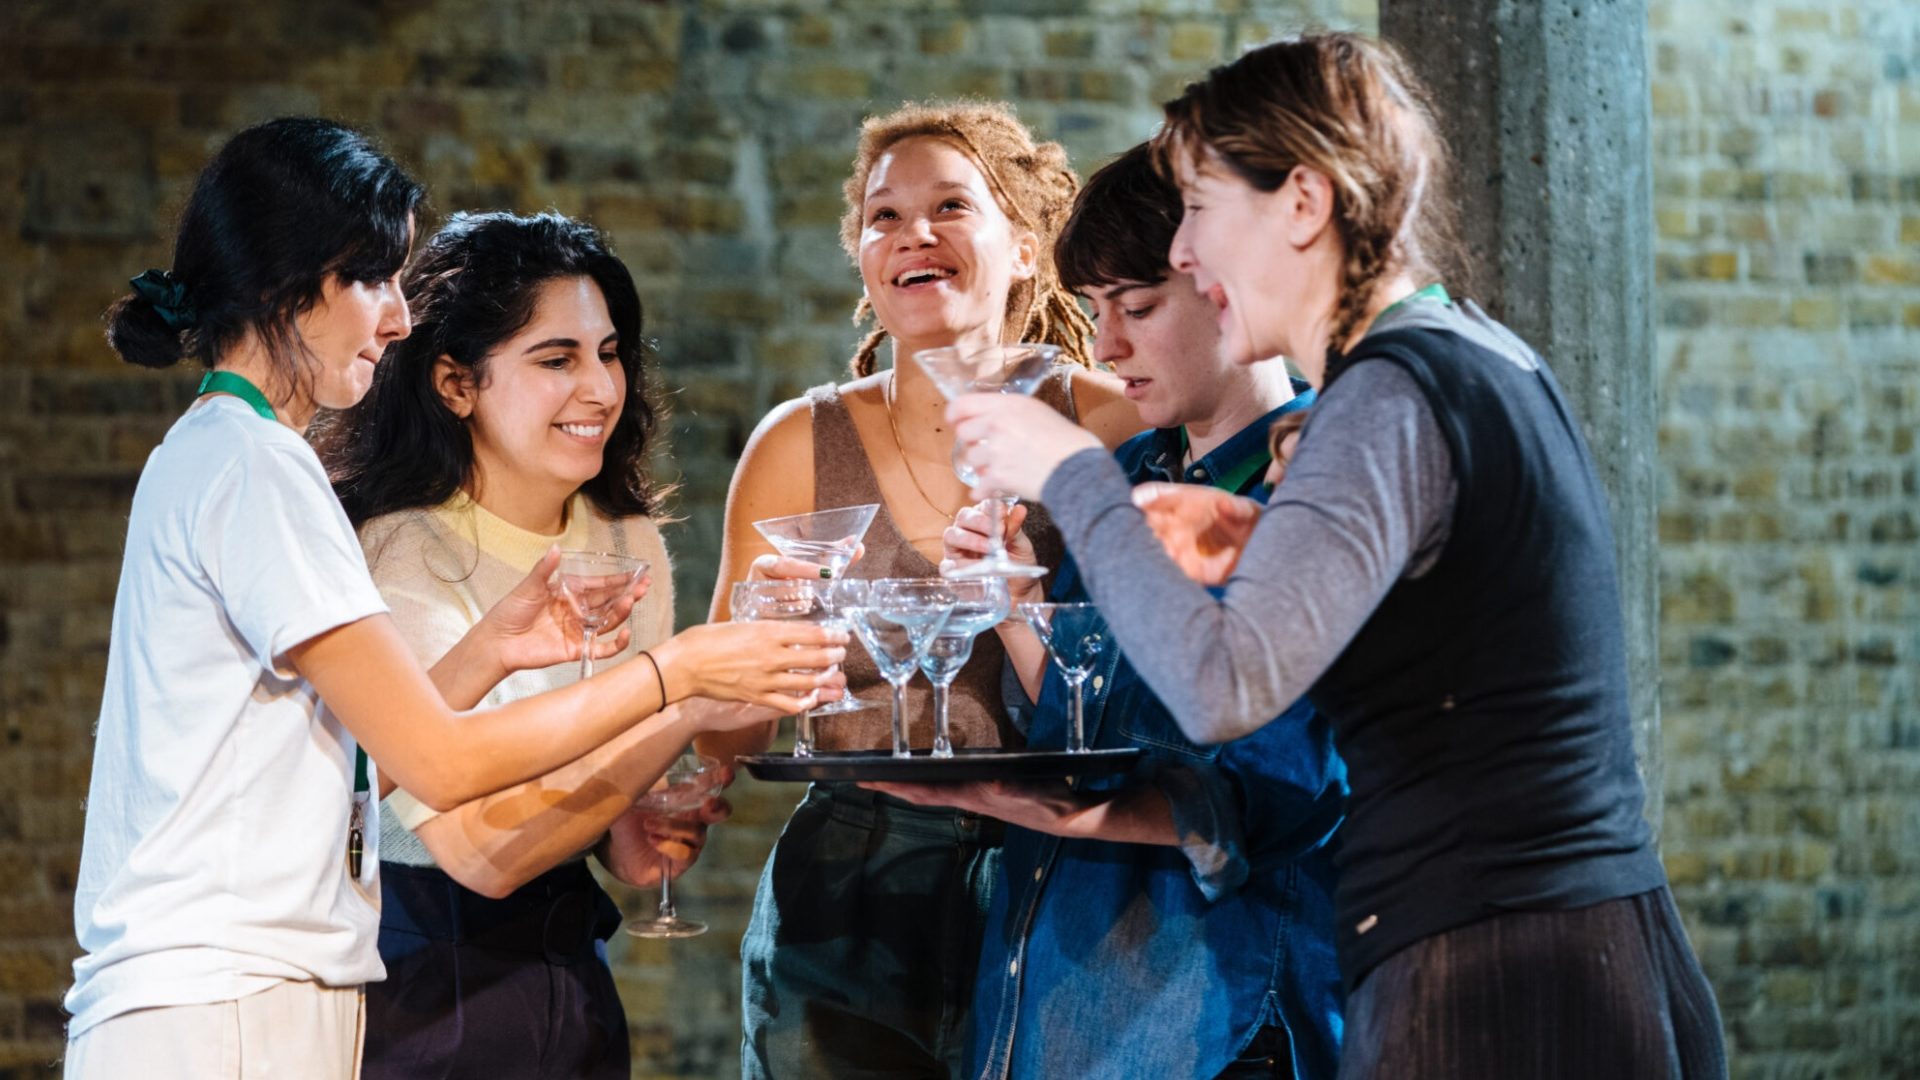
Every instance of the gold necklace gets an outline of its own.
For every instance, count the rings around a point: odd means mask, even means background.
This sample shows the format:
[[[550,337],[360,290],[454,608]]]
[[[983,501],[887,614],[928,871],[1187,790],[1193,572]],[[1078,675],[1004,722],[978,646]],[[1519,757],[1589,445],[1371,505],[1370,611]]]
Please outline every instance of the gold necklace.
[[[917,479],[897,427],[893,404],[895,396],[896,369],[889,369],[887,383],[883,390],[883,402],[889,424],[889,430],[911,484],[926,505],[940,515],[950,519],[958,512],[945,509],[928,495]]]

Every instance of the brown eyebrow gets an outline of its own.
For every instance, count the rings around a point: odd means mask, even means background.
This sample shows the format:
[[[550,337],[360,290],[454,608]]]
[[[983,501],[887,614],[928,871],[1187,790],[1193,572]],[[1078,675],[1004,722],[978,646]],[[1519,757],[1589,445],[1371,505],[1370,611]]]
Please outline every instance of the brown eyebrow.
[[[1129,292],[1141,289],[1157,287],[1153,284],[1147,283],[1131,283],[1118,286],[1104,293],[1101,297],[1108,301],[1114,301]]]
[[[577,340],[570,338],[557,337],[547,339],[532,345],[523,351],[523,355],[554,348],[573,350],[579,348],[580,344]],[[600,344],[617,343],[618,339],[618,333],[614,332],[603,338]]]
[[[963,190],[970,190],[969,185],[964,182],[956,181],[940,181],[933,186],[937,189],[946,190],[958,189]],[[893,194],[893,190],[889,187],[883,187],[867,194],[865,198],[871,199],[886,195]]]

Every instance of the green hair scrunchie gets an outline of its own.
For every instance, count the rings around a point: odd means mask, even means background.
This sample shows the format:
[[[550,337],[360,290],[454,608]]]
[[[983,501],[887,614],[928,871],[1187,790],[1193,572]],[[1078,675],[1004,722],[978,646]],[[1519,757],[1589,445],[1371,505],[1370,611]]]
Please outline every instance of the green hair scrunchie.
[[[177,332],[193,328],[198,323],[198,315],[182,282],[170,271],[150,269],[129,281],[135,293],[152,306],[169,328]]]

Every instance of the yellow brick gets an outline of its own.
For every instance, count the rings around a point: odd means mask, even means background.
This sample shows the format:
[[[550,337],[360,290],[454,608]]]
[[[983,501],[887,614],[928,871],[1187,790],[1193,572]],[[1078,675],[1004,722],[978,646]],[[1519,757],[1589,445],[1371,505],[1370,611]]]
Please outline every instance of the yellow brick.
[[[1790,319],[1793,326],[1803,329],[1836,329],[1840,324],[1840,309],[1837,301],[1829,297],[1798,297],[1792,301]]]
[[[1739,265],[1738,252],[1710,252],[1696,256],[1695,275],[1705,280],[1732,281],[1738,277]]]
[[[1690,111],[1688,97],[1685,84],[1679,80],[1663,79],[1654,79],[1651,84],[1651,94],[1652,112],[1658,116],[1686,116]]]
[[[1656,212],[1656,219],[1659,235],[1666,238],[1679,239],[1690,239],[1697,235],[1697,229],[1690,212],[1682,207],[1661,207]]]
[[[1831,20],[1827,11],[1816,9],[1783,9],[1776,12],[1774,26],[1776,32],[1789,33],[1825,33],[1831,30]]]
[[[1907,255],[1876,254],[1867,257],[1862,268],[1861,278],[1864,283],[1895,285],[1920,285],[1920,260]]]
[[[806,48],[822,48],[832,45],[834,37],[834,28],[831,21],[822,16],[809,14],[801,16],[795,20],[789,32],[789,39],[794,45]]]
[[[1914,303],[1906,306],[1904,312],[1903,321],[1906,328],[1911,329],[1920,329],[1920,303]]]
[[[1222,29],[1218,24],[1191,21],[1177,24],[1171,30],[1169,44],[1169,54],[1174,60],[1195,61],[1213,61],[1223,59],[1225,38]]]
[[[961,51],[966,45],[968,38],[968,28],[966,23],[957,21],[942,25],[923,28],[920,33],[920,49],[923,53],[931,55],[949,55]]]
[[[871,78],[867,73],[856,68],[828,65],[811,65],[798,68],[792,73],[785,87],[795,96],[830,98],[865,98],[870,94]]]
[[[1920,216],[1907,216],[1902,218],[1901,229],[1901,243],[1909,245],[1920,245]]]

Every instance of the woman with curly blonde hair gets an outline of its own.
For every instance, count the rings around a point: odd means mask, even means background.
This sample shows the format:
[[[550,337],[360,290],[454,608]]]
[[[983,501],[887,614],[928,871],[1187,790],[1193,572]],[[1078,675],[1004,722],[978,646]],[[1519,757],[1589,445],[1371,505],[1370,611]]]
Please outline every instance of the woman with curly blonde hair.
[[[1090,370],[1091,324],[1059,279],[1050,254],[1079,185],[1059,144],[1037,141],[1006,105],[987,103],[912,104],[866,122],[845,191],[842,243],[858,267],[866,291],[854,317],[877,324],[859,345],[848,384],[820,386],[768,413],[750,439],[732,481],[713,616],[729,617],[728,585],[753,573],[819,577],[818,568],[775,558],[751,521],[867,502],[882,506],[866,536],[861,576],[917,577],[936,573],[946,531],[971,500],[952,470],[953,439],[940,392],[910,358],[915,351],[942,346],[1040,340],[1061,346],[1066,358],[1035,396],[1112,446],[1139,430],[1141,423],[1114,379]],[[953,1075],[959,1071],[989,862],[999,844],[999,824],[951,809],[918,807],[850,785],[810,788],[768,861],[744,944],[744,1076]],[[956,747],[993,747],[1019,737],[999,707],[1002,649],[987,634],[951,691],[951,739]],[[837,715],[815,735],[822,749],[849,750],[890,746],[889,726],[880,711]],[[1024,530],[1043,565],[1057,565],[1062,549],[1051,525],[1016,510],[1008,519],[1009,536]],[[716,742],[708,750],[728,756],[763,749],[775,735],[771,725]],[[883,685],[869,657],[848,655],[850,694]],[[926,693],[915,686],[911,707],[925,711]],[[879,369],[883,346],[891,341],[891,367]]]

